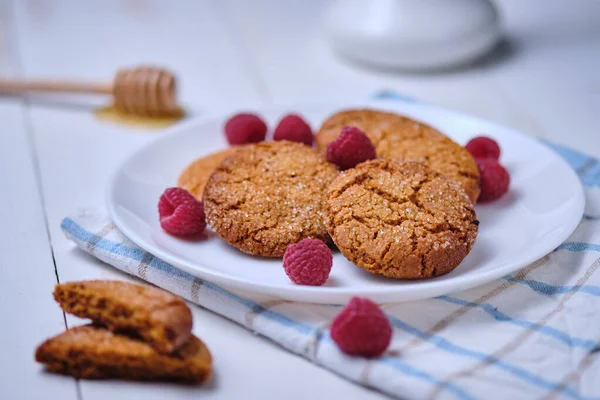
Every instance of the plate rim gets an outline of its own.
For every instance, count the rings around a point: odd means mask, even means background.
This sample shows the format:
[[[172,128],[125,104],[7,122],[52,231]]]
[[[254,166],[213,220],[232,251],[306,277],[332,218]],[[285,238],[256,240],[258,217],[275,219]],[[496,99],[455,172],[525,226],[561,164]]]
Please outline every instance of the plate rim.
[[[511,262],[488,271],[477,272],[473,271],[454,281],[416,280],[413,285],[373,287],[362,289],[357,293],[350,293],[349,288],[322,286],[318,287],[295,285],[262,284],[215,270],[198,263],[189,262],[149,244],[132,230],[128,228],[128,224],[122,221],[115,207],[114,196],[119,175],[130,162],[151,147],[156,146],[192,126],[212,120],[217,121],[226,117],[230,112],[222,112],[204,116],[199,116],[168,128],[160,137],[145,144],[131,153],[111,172],[105,192],[105,200],[110,218],[117,228],[136,245],[158,258],[194,276],[222,286],[227,289],[234,289],[296,301],[323,303],[308,299],[317,289],[320,293],[340,298],[357,295],[369,297],[392,297],[400,291],[407,300],[393,300],[400,302],[431,298],[435,296],[456,292],[458,286],[461,291],[478,286],[525,267],[547,255],[566,240],[575,230],[580,223],[584,212],[585,202],[584,188],[581,181],[571,166],[553,149],[514,129],[489,120],[439,106],[415,101],[370,99],[362,101],[358,100],[353,102],[339,101],[344,105],[339,109],[361,106],[385,106],[393,109],[394,105],[409,104],[453,114],[459,117],[481,122],[501,129],[508,129],[513,133],[546,150],[567,169],[577,183],[576,204],[576,213],[579,217],[569,221],[562,235],[557,236],[549,250],[540,250],[523,259]],[[275,104],[256,108],[255,112],[263,112],[273,109],[293,108],[299,109],[322,106],[331,106],[336,100],[313,102]],[[422,296],[417,295],[420,291],[428,292],[432,291],[438,294]],[[293,293],[289,297],[284,293]]]

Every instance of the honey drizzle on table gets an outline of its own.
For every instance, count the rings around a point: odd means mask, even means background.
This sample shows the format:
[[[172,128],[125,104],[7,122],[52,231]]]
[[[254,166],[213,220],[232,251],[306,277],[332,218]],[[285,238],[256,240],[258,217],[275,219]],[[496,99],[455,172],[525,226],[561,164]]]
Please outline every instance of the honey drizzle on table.
[[[180,112],[172,116],[142,116],[129,114],[116,109],[113,105],[110,105],[94,110],[95,117],[99,120],[126,126],[138,129],[163,129],[175,124],[185,117],[185,113],[183,109],[180,109]]]

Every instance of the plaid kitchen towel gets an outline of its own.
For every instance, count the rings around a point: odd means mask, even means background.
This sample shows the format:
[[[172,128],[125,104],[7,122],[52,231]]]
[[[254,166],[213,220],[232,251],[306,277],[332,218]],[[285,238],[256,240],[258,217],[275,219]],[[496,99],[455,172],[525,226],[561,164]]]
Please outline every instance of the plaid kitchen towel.
[[[346,378],[397,398],[414,399],[502,399],[543,398],[600,399],[600,257],[600,162],[567,148],[551,145],[577,171],[586,189],[586,212],[579,226],[569,239],[548,255],[515,273],[474,289],[422,301],[386,305],[384,309],[394,328],[393,343],[382,357],[372,360],[347,356],[340,352],[330,337],[328,328],[341,306],[304,304],[254,296],[241,296],[184,272],[144,251],[127,238],[104,216],[86,213],[62,220],[63,232],[84,251],[121,270],[183,297],[192,302],[226,317],[302,356]],[[381,97],[388,98],[395,95],[384,93]]]

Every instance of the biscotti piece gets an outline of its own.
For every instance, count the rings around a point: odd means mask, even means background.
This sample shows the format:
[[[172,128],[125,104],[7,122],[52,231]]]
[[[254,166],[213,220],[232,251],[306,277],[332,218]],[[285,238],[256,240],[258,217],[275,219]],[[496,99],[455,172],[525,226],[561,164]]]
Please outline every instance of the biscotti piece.
[[[398,279],[418,279],[435,277],[448,273],[458,266],[473,248],[478,231],[478,222],[471,200],[457,183],[420,163],[378,159],[365,162],[345,171],[329,185],[324,209],[326,226],[337,247],[345,257],[356,265],[371,273]]]
[[[192,335],[180,348],[170,355],[161,354],[144,342],[124,335],[116,334],[101,327],[87,325],[73,328],[52,338],[47,340],[38,347],[35,354],[35,359],[46,366],[49,371],[84,379],[105,379],[178,381],[192,383],[202,383],[211,376],[211,355],[202,341]]]
[[[130,333],[134,332],[160,353],[170,353],[187,341],[191,335],[192,323],[192,315],[190,309],[182,299],[170,293],[154,287],[119,281],[111,281],[96,280],[90,281],[71,282],[57,285],[54,292],[54,297],[64,311],[82,318],[87,318],[116,332],[122,331]]]

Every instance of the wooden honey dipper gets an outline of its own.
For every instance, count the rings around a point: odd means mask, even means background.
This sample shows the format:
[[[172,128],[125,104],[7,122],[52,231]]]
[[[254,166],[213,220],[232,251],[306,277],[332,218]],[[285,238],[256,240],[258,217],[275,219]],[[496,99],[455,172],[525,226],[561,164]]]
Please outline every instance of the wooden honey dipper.
[[[114,106],[119,111],[135,115],[152,117],[177,115],[181,113],[176,100],[176,83],[174,75],[163,69],[152,67],[139,67],[119,70],[115,78],[111,84],[103,84],[83,82],[61,81],[24,81],[0,80],[0,92],[6,93],[43,92],[63,92],[109,94],[113,96]]]

